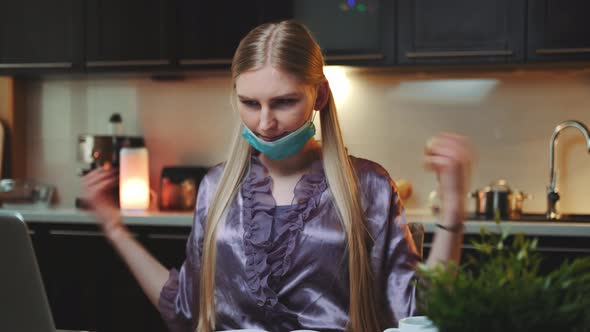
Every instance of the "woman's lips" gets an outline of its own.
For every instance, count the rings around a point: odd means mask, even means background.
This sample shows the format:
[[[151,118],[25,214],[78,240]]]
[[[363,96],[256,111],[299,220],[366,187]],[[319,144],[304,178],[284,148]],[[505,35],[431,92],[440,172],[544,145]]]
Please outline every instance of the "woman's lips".
[[[270,142],[275,141],[287,135],[286,134],[286,133],[276,136],[269,137],[271,136],[269,136],[259,135],[260,138],[265,141]]]

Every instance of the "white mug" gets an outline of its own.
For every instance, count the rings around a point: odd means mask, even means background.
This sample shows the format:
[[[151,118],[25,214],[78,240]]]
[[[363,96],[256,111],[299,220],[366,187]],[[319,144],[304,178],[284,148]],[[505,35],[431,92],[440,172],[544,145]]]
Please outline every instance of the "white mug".
[[[436,328],[430,320],[425,316],[416,316],[412,317],[407,317],[399,320],[398,328],[388,328],[382,332],[438,332],[438,328]]]

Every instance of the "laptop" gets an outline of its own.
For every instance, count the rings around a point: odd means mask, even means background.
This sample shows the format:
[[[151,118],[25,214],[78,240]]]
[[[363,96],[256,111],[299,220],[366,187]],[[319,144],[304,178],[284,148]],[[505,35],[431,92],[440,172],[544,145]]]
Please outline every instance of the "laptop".
[[[0,211],[0,263],[2,267],[0,274],[0,331],[23,332],[56,332],[55,327],[31,241],[26,224],[20,214],[6,211]]]

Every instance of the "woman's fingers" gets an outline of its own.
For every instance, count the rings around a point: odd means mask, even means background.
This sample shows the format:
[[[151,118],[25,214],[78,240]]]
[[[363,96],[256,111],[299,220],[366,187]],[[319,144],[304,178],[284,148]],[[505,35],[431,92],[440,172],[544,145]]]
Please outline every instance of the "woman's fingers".
[[[460,161],[454,158],[443,155],[425,155],[424,158],[424,165],[426,169],[430,170],[439,171],[448,170],[452,169],[461,165]]]
[[[93,170],[82,178],[82,183],[87,186],[91,186],[97,183],[104,181],[105,179],[113,177],[118,175],[118,171],[113,169],[98,168],[94,170]]]
[[[82,180],[82,198],[89,204],[91,208],[95,209],[99,207],[106,208],[114,204],[112,200],[112,190],[119,182],[118,172],[112,169],[102,168],[98,168],[85,175]]]
[[[473,155],[471,144],[465,137],[454,134],[441,134],[430,139],[425,148],[425,155],[436,155],[447,156],[447,157],[462,161],[469,161],[472,159]]]
[[[468,185],[471,165],[474,158],[474,153],[470,142],[466,137],[451,133],[443,133],[430,139],[425,146],[424,167],[435,172],[438,180],[440,190],[448,195],[456,194],[459,198],[466,189]]]

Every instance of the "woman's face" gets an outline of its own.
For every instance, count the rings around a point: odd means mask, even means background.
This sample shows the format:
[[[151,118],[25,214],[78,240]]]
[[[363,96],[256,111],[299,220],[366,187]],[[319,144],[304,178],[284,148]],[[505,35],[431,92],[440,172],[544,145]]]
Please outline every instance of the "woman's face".
[[[238,109],[243,123],[260,138],[266,141],[274,141],[296,130],[311,118],[316,97],[316,89],[312,86],[303,84],[292,75],[268,65],[259,70],[244,72],[236,78],[236,91],[238,99]]]

